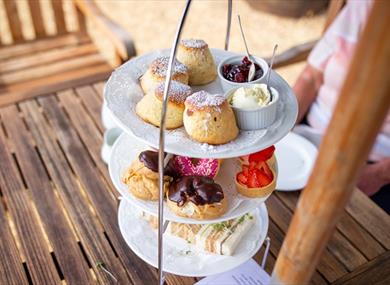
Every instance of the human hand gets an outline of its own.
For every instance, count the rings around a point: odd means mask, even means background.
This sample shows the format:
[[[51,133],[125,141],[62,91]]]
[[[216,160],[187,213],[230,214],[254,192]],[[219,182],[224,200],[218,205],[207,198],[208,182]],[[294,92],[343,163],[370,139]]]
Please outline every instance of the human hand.
[[[384,167],[383,163],[378,162],[373,164],[366,164],[363,168],[358,179],[357,186],[360,190],[364,192],[366,195],[371,196],[373,195],[381,189],[381,187],[389,183],[388,179],[386,178],[385,174],[387,170],[387,167]]]

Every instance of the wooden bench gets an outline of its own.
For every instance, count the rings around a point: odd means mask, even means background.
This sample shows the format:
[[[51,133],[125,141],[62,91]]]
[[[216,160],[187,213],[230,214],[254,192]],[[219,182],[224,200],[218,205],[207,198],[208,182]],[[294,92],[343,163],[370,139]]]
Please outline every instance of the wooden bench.
[[[47,94],[69,87],[87,83],[96,78],[104,79],[110,74],[113,68],[136,54],[132,39],[118,26],[106,17],[102,13],[92,1],[76,0],[72,1],[78,24],[77,30],[70,30],[66,24],[66,14],[64,10],[64,0],[53,0],[45,3],[52,10],[56,31],[54,35],[48,33],[45,24],[45,20],[40,1],[28,0],[28,14],[30,15],[35,38],[28,39],[22,29],[26,23],[25,15],[22,20],[17,1],[0,0],[3,5],[12,41],[12,44],[4,44],[4,34],[0,41],[0,106],[27,99],[38,95]],[[102,53],[96,39],[89,34],[86,24],[87,20],[91,22],[111,45],[114,52],[113,59],[110,63]]]

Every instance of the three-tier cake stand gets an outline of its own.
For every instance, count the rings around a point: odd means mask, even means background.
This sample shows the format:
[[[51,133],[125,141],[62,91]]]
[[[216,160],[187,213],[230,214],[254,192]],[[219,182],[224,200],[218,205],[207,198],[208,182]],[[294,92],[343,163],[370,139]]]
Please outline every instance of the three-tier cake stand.
[[[160,56],[170,56],[167,74],[171,75],[172,66],[183,25],[192,0],[187,0],[172,48],[168,50],[160,50],[137,57],[127,62],[114,71],[105,86],[104,93],[105,106],[118,127],[124,131],[114,145],[109,165],[110,175],[113,183],[123,198],[118,213],[120,228],[125,240],[133,251],[143,260],[159,269],[159,283],[163,283],[163,271],[190,276],[204,276],[228,270],[244,262],[253,256],[263,243],[268,230],[268,214],[264,203],[265,199],[250,199],[240,196],[235,190],[234,179],[238,167],[236,157],[259,151],[281,140],[293,128],[297,115],[297,103],[291,87],[276,73],[272,71],[270,85],[279,91],[277,118],[272,125],[265,129],[254,131],[241,131],[237,139],[227,144],[215,146],[199,143],[190,139],[183,128],[165,131],[165,117],[167,102],[167,94],[172,76],[166,76],[163,104],[161,128],[157,128],[144,122],[135,113],[135,104],[144,96],[137,80],[145,72],[151,61]],[[218,219],[200,221],[179,217],[164,206],[163,183],[164,153],[200,158],[212,158],[225,159],[216,180],[226,192],[230,206],[227,213]],[[215,223],[239,217],[249,212],[252,213],[256,221],[252,229],[245,237],[245,242],[241,243],[232,257],[227,257],[193,252],[191,246],[168,236],[163,244],[164,231],[167,221],[186,223]],[[121,181],[121,175],[142,150],[150,147],[159,150],[160,197],[158,202],[142,201],[135,198]],[[226,57],[235,54],[226,50],[228,46],[232,3],[228,0],[228,23],[225,50],[210,49],[217,65]],[[157,234],[140,218],[141,212],[156,216],[159,222]],[[214,82],[203,86],[195,86],[193,90],[205,90],[211,93],[223,93],[218,77]]]

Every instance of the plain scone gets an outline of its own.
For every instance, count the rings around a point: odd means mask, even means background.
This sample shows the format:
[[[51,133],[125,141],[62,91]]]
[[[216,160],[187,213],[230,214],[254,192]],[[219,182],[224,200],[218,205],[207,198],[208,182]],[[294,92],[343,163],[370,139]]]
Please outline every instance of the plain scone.
[[[217,72],[215,62],[206,42],[202,40],[188,39],[181,41],[178,47],[177,55],[177,59],[188,67],[189,71],[189,85],[203,85],[214,81],[217,76]]]
[[[238,135],[239,132],[233,111],[224,96],[216,94],[210,94],[205,91],[201,91],[193,94],[186,99],[183,120],[186,131],[191,138],[202,143],[206,143],[214,145],[223,144],[235,139]]]
[[[166,129],[174,129],[183,126],[183,113],[185,108],[184,103],[187,97],[192,94],[192,90],[189,86],[176,81],[171,81],[170,88],[168,94],[166,121]],[[157,87],[154,92],[147,93],[136,105],[136,114],[142,118],[145,121],[154,125],[155,126],[160,127],[161,119],[161,114],[163,97],[165,82],[161,82]]]
[[[169,61],[169,57],[159,57],[152,62],[146,72],[141,76],[140,80],[140,84],[145,94],[150,93],[148,92],[153,92],[160,83],[165,80]],[[188,68],[183,64],[177,60],[174,60],[172,75],[171,79],[180,82],[184,84],[188,84],[189,80],[189,75]]]

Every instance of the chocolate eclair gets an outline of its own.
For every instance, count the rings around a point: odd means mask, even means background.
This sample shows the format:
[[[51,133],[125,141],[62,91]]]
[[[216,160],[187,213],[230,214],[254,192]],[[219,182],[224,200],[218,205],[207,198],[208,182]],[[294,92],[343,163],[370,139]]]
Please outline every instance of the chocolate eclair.
[[[128,186],[130,192],[136,197],[143,200],[158,200],[159,194],[159,186],[158,163],[158,153],[154,151],[147,150],[140,153],[136,160],[134,160],[129,168],[127,169],[122,178],[122,182]],[[164,172],[164,182],[165,180],[164,188],[165,188],[164,192],[166,193],[172,178],[168,173],[174,173],[167,166]]]
[[[214,182],[214,180],[210,178],[202,176],[185,176],[177,179],[170,184],[167,197],[168,207],[179,216],[187,217],[201,220],[217,218],[225,213],[227,209],[227,200],[220,185]]]

